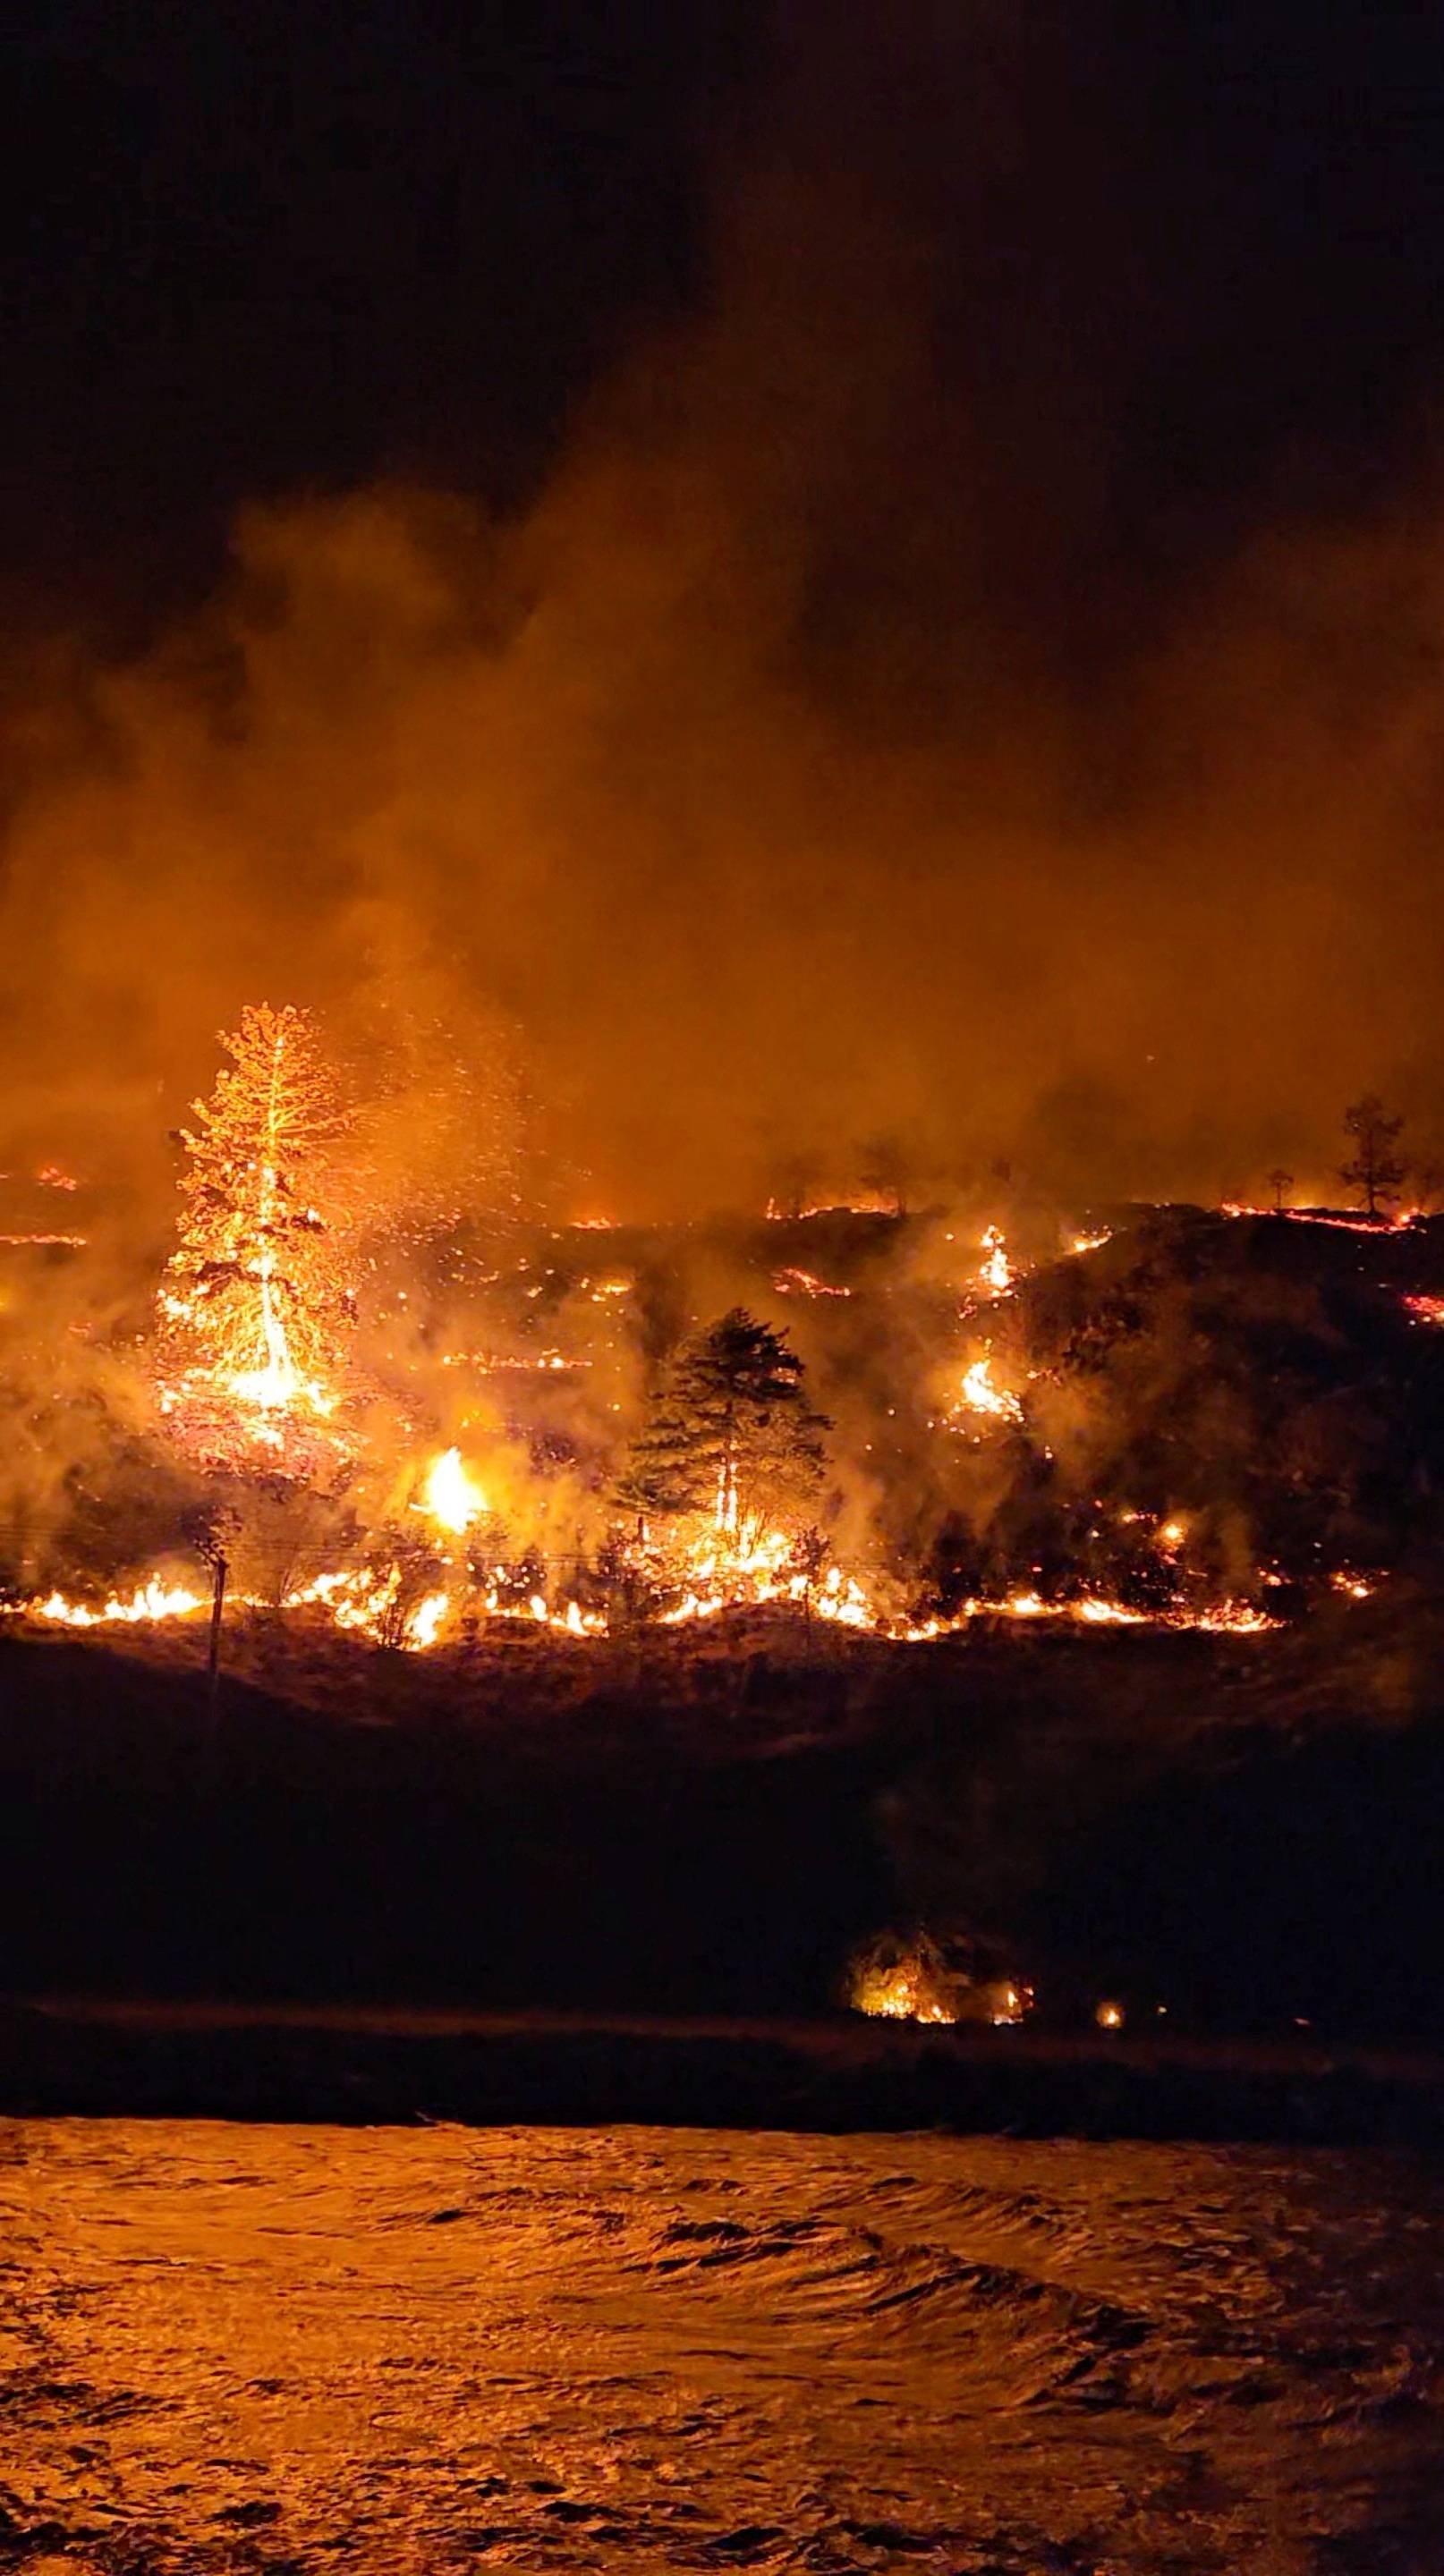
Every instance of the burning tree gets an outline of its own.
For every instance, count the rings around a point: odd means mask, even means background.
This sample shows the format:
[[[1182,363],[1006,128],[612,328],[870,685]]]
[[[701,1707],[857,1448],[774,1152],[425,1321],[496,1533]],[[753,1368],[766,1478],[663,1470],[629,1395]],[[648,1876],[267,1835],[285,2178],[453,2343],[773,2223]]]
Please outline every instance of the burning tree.
[[[646,1517],[710,1513],[717,1530],[732,1538],[777,1517],[795,1518],[815,1496],[822,1475],[826,1421],[805,1400],[803,1363],[781,1334],[736,1307],[685,1347],[649,1420],[634,1443],[618,1500]]]
[[[196,1127],[181,1131],[190,1162],[180,1184],[184,1203],[161,1303],[167,1345],[180,1371],[161,1399],[196,1449],[230,1462],[256,1442],[273,1466],[301,1421],[331,1414],[338,1398],[328,1379],[352,1315],[337,1237],[333,1197],[335,1154],[347,1124],[338,1089],[307,1015],[289,1006],[277,1011],[264,1004],[246,1008],[238,1030],[221,1040],[233,1063],[219,1075],[209,1102],[193,1104]]]
[[[1409,1165],[1394,1150],[1404,1122],[1401,1116],[1389,1117],[1379,1097],[1368,1093],[1344,1112],[1343,1124],[1354,1148],[1352,1159],[1340,1170],[1340,1179],[1363,1198],[1370,1217],[1395,1202]]]

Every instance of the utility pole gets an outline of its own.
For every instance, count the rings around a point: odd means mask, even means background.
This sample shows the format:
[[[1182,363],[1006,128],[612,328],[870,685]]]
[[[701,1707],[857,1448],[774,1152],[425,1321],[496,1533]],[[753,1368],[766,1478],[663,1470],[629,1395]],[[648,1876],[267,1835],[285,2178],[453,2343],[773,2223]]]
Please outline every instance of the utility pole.
[[[214,1558],[213,1595],[208,1648],[208,1694],[207,1698],[209,1731],[213,1742],[217,1732],[219,1705],[219,1659],[223,1614],[229,1564],[225,1555],[218,1550]]]

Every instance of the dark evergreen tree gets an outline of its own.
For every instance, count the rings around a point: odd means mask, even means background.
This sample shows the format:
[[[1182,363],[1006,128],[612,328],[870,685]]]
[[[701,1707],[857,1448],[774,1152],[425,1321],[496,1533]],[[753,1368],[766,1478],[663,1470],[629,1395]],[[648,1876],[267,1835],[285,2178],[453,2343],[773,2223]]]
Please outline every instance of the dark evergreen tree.
[[[685,1345],[632,1448],[617,1496],[624,1507],[649,1517],[708,1512],[729,1533],[753,1521],[798,1516],[816,1494],[824,1463],[823,1437],[829,1423],[806,1402],[804,1365],[782,1335],[737,1307]]]

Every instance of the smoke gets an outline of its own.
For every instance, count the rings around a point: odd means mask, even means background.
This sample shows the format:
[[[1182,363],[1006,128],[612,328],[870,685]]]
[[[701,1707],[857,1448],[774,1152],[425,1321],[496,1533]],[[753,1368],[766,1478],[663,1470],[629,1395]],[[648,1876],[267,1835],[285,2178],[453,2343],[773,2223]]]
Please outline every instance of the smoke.
[[[435,1208],[520,1182],[617,1212],[680,1214],[761,1197],[789,1157],[855,1176],[879,1130],[893,1135],[922,1192],[1009,1163],[1018,1182],[1068,1198],[1254,1189],[1272,1161],[1323,1188],[1340,1106],[1367,1084],[1398,1100],[1421,1144],[1444,1115],[1432,838],[1439,755],[1441,554],[1433,489],[1332,517],[1257,477],[1159,566],[1159,473],[1137,468],[1138,406],[1184,328],[1138,226],[1141,181],[1114,114],[1065,114],[1074,39],[1032,44],[987,10],[947,29],[892,12],[836,61],[804,15],[777,51],[766,104],[719,154],[708,292],[689,321],[648,335],[577,410],[563,451],[526,513],[498,523],[469,498],[391,483],[243,509],[219,593],[124,667],[56,648],[10,691],[10,827],[0,901],[0,1039],[12,1152],[67,1157],[163,1229],[173,1169],[166,1136],[214,1074],[215,1034],[255,997],[311,1005],[394,1066],[381,1155],[397,1186],[423,1172]],[[489,1134],[469,1133],[464,1063],[484,1065]]]

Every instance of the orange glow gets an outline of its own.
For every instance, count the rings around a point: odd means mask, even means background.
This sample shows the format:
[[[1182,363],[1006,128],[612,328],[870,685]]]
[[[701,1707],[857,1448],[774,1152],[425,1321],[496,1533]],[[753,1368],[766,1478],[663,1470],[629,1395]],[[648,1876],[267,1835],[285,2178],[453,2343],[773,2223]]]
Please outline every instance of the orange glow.
[[[799,1294],[811,1298],[848,1298],[852,1293],[850,1289],[826,1282],[806,1269],[790,1266],[777,1271],[773,1277],[773,1289],[780,1294]]]
[[[959,1392],[948,1419],[955,1425],[960,1414],[971,1414],[1011,1422],[1021,1422],[1023,1415],[1022,1403],[1016,1395],[994,1384],[991,1355],[986,1353],[970,1364],[964,1373]]]
[[[1000,1297],[1008,1294],[1014,1284],[1014,1270],[1009,1258],[1001,1228],[991,1223],[985,1230],[982,1240],[983,1257],[978,1274],[979,1280],[991,1296]]]
[[[83,1629],[106,1624],[136,1625],[186,1617],[209,1606],[209,1597],[178,1586],[167,1586],[154,1576],[124,1599],[112,1595],[98,1610],[71,1600],[57,1592],[25,1607],[25,1615],[41,1622]]]
[[[421,1502],[413,1507],[423,1512],[442,1529],[459,1537],[489,1508],[485,1493],[465,1469],[458,1447],[451,1447],[434,1461],[426,1477]]]

